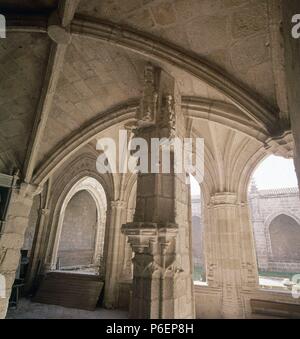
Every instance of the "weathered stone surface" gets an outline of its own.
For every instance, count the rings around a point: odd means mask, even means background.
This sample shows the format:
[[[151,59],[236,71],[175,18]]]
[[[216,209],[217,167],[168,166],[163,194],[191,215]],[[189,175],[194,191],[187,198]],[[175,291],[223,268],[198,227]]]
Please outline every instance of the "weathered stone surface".
[[[255,6],[249,5],[242,9],[240,9],[234,12],[231,23],[232,37],[235,39],[243,38],[257,33],[266,31],[268,29],[267,6],[265,1],[259,1]]]
[[[15,1],[4,7],[19,14],[15,22],[9,23],[8,37],[0,42],[0,76],[1,80],[0,103],[0,172],[11,173],[18,167],[25,182],[46,183],[51,187],[29,214],[33,198],[32,192],[25,190],[13,197],[0,240],[0,272],[4,273],[8,282],[7,291],[9,296],[18,263],[20,248],[31,250],[29,286],[37,274],[55,267],[55,251],[62,197],[82,178],[90,176],[102,183],[108,198],[107,233],[101,241],[97,237],[96,244],[104,244],[106,271],[105,306],[111,308],[128,303],[130,283],[133,277],[134,312],[138,317],[173,318],[193,318],[195,300],[199,317],[252,317],[250,298],[270,300],[271,296],[259,290],[254,245],[247,203],[247,185],[254,168],[270,152],[290,157],[294,155],[297,170],[299,161],[297,112],[299,107],[298,82],[298,41],[290,40],[291,11],[297,12],[300,1],[290,0],[288,8],[285,1],[247,0],[81,0],[77,13],[87,17],[76,16],[71,24],[77,1],[72,1],[58,9],[53,1],[34,7],[27,2],[20,4]],[[102,137],[116,137],[120,128],[134,125],[135,113],[141,97],[144,102],[139,127],[159,123],[152,136],[174,137],[174,131],[182,137],[201,137],[205,139],[205,175],[202,187],[204,210],[203,219],[207,286],[198,287],[195,299],[192,280],[190,199],[185,176],[151,176],[111,175],[101,176],[96,170],[96,139]],[[295,225],[282,228],[275,223],[275,231],[269,234],[277,249],[291,255],[290,250],[298,256]],[[157,91],[143,91],[144,66],[150,61],[163,70],[164,82]],[[272,261],[273,269],[280,270],[285,264],[289,271],[298,269],[295,262]],[[292,296],[275,293],[271,297],[281,302],[293,303]],[[21,15],[34,10],[46,14],[41,19]],[[121,224],[129,224],[127,231],[132,248],[127,244],[125,235],[121,233]],[[8,298],[0,301],[0,317],[4,317]],[[160,125],[156,113],[168,113],[168,118]],[[279,237],[294,245],[280,247]],[[263,249],[260,262],[265,262],[269,252]],[[54,22],[49,16],[55,9],[59,15]],[[147,105],[152,102],[149,119]],[[289,129],[292,125],[295,145]],[[28,241],[22,246],[24,233]],[[158,294],[161,287],[166,296]],[[293,233],[293,237],[286,237],[286,233]],[[135,252],[134,265],[130,262]],[[40,33],[27,33],[29,29]],[[71,44],[69,30],[73,35]],[[155,110],[157,102],[160,110]]]
[[[202,54],[207,54],[212,51],[221,49],[226,47],[227,43],[227,20],[228,20],[226,16],[208,16],[204,17],[199,17],[187,24],[187,28],[190,45],[193,50],[201,50]],[[209,27],[215,27],[212,31]]]
[[[300,230],[297,233],[297,224],[299,228],[300,217],[299,200],[299,193],[297,188],[292,189],[252,191],[249,197],[252,213],[252,222],[254,227],[254,231],[256,243],[256,249],[260,271],[287,272],[294,273],[300,271],[299,257],[297,249],[299,241]],[[277,224],[273,226],[273,222],[279,217],[283,217]],[[295,225],[289,224],[294,221]]]
[[[20,251],[24,242],[24,236],[26,229],[28,226],[28,219],[33,200],[33,196],[28,197],[23,192],[33,192],[35,188],[28,185],[23,184],[19,190],[15,189],[13,190],[11,198],[11,203],[8,208],[7,216],[7,220],[0,236],[0,273],[4,275],[6,279],[6,284],[7,294],[6,298],[1,300],[2,306],[0,306],[0,318],[4,318],[6,314],[7,309],[5,308],[9,299],[12,285],[14,281],[14,277],[19,265],[20,257]],[[21,216],[19,216],[19,210]]]
[[[162,26],[166,25],[170,25],[176,21],[176,14],[174,10],[172,2],[167,2],[161,5],[151,7],[151,10],[153,14],[154,19],[156,23],[157,24]]]
[[[43,75],[45,71],[47,56],[49,49],[49,42],[43,35],[35,33],[8,33],[7,39],[1,39],[0,50],[0,70],[1,84],[0,98],[1,108],[0,141],[0,153],[5,152],[8,156],[8,164],[17,167],[24,161],[26,149],[26,145],[31,131],[34,114],[43,80]],[[5,171],[5,164],[0,170]],[[2,159],[6,159],[6,157],[1,156]]]
[[[230,49],[231,57],[231,61],[234,68],[240,71],[244,70],[248,70],[250,67],[262,64],[268,60],[270,56],[269,51],[266,45],[267,42],[265,34],[260,36],[257,36],[240,40],[235,44],[232,45]]]
[[[171,319],[190,319],[194,317],[193,290],[187,286],[192,286],[192,270],[190,258],[191,252],[189,238],[190,226],[189,221],[188,188],[185,184],[185,174],[174,174],[175,163],[173,156],[170,165],[171,174],[153,173],[139,173],[137,181],[136,211],[132,222],[123,225],[122,230],[127,237],[134,253],[133,264],[133,280],[130,318]],[[170,120],[174,119],[176,127],[181,113],[176,111],[172,116],[164,109],[163,102],[164,94],[174,97],[175,81],[163,71],[155,69],[148,65],[145,72],[145,79],[149,79],[149,71],[157,82],[145,81],[142,103],[137,118],[137,126],[136,135],[147,139],[150,145],[150,138],[165,137],[172,138],[176,135],[182,137],[178,128],[173,130],[173,125]],[[158,106],[151,111],[152,115],[146,126],[143,119],[144,107],[149,94],[153,95],[153,88],[158,98]]]

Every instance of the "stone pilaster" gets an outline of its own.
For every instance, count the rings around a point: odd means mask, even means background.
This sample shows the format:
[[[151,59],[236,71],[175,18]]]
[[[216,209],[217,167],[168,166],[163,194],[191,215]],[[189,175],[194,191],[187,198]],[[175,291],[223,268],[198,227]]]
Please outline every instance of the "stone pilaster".
[[[230,193],[221,193],[213,196],[208,211],[209,215],[206,233],[207,248],[209,249],[206,254],[208,271],[208,285],[221,288],[222,294],[222,316],[225,318],[243,318],[247,316],[243,303],[241,292],[254,290],[258,285],[258,276],[253,236],[249,216],[248,206],[243,204],[238,203],[236,194]]]
[[[12,192],[11,198],[7,214],[6,222],[4,223],[0,237],[0,274],[5,277],[6,298],[0,299],[0,319],[5,318],[9,299],[11,293],[11,289],[15,279],[16,272],[18,268],[20,260],[20,251],[23,245],[25,233],[28,226],[29,215],[30,213],[33,201],[34,195],[38,193],[37,187],[23,183],[19,189],[14,188]]]
[[[174,319],[188,319],[194,317],[194,305],[190,239],[191,225],[189,215],[189,191],[185,173],[176,173],[174,148],[170,147],[170,173],[163,173],[161,161],[156,164],[158,171],[151,171],[148,164],[148,173],[139,173],[137,181],[137,194],[136,209],[133,222],[123,226],[123,231],[127,236],[134,252],[133,265],[133,280],[130,313],[131,318]],[[137,124],[136,136],[145,139],[148,145],[148,155],[149,161],[153,155],[150,151],[151,140],[155,138],[168,140],[172,143],[173,137],[183,138],[182,130],[184,126],[182,119],[181,111],[176,108],[175,80],[160,69],[154,69],[150,64],[145,70],[145,87]],[[161,144],[158,151],[161,157],[165,145]]]
[[[106,263],[105,290],[104,303],[106,308],[113,308],[117,307],[118,291],[118,277],[122,263],[122,259],[119,254],[120,250],[121,236],[122,238],[121,230],[121,226],[126,220],[126,203],[123,201],[112,201],[110,208],[108,211],[108,222],[107,235],[105,240],[107,243]]]
[[[268,261],[267,244],[266,240],[264,220],[260,210],[260,202],[259,195],[256,190],[249,195],[249,202],[251,207],[252,217],[252,222],[256,247],[256,251],[259,269],[267,270],[268,266]]]
[[[41,208],[39,211],[38,221],[36,229],[36,233],[32,251],[32,255],[31,255],[24,289],[25,289],[25,293],[30,293],[36,288],[35,284],[35,280],[41,272],[38,271],[39,266],[39,262],[42,256],[42,251],[43,253],[44,248],[43,246],[47,243],[45,240],[45,228],[47,224],[47,220],[49,216],[50,210],[46,208]]]

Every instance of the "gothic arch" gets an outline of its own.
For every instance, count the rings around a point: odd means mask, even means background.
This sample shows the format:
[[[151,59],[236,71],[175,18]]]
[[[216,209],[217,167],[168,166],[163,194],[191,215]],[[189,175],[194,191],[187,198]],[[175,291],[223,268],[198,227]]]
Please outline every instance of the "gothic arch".
[[[99,174],[95,171],[90,170],[89,162],[95,163],[95,157],[89,154],[82,154],[69,163],[67,172],[62,171],[62,174],[52,187],[52,196],[50,204],[51,208],[51,215],[49,216],[48,231],[49,242],[46,249],[45,256],[45,266],[47,270],[54,266],[54,259],[53,254],[58,249],[54,247],[58,245],[57,238],[58,230],[57,232],[60,212],[64,202],[69,193],[76,184],[88,177],[92,178],[98,182],[104,190],[107,203],[114,199],[115,194],[114,189],[114,181],[110,174],[102,175]]]
[[[93,39],[127,49],[160,62],[164,62],[177,67],[185,71],[203,81],[210,86],[218,90],[228,98],[248,116],[252,120],[257,122],[262,126],[267,126],[271,131],[274,127],[278,118],[278,111],[270,105],[259,99],[241,84],[230,78],[230,76],[196,54],[186,50],[179,46],[163,40],[149,34],[133,29],[135,28],[120,25],[115,23],[87,17],[77,14],[71,24],[71,34],[77,36]],[[38,32],[47,33],[46,27],[27,25],[25,18],[19,18],[12,23],[8,22],[8,31],[27,32]]]
[[[192,96],[184,96],[182,99],[182,109],[187,118],[206,120],[217,123],[244,134],[255,140],[257,140],[263,143],[269,138],[269,133],[266,127],[262,127],[255,122],[249,121],[249,118],[239,109],[232,104],[230,104],[221,101],[211,100],[204,98]]]
[[[71,25],[71,30],[72,34],[94,39],[128,49],[148,57],[176,66],[203,81],[212,87],[217,89],[232,101],[253,120],[258,122],[259,124],[272,126],[277,119],[273,108],[268,107],[260,102],[240,85],[218,70],[212,65],[198,56],[186,51],[178,46],[158,39],[128,27],[117,25],[108,21],[93,20],[89,18],[80,16],[76,16]]]
[[[269,141],[269,145],[267,146],[265,145],[258,148],[249,158],[246,165],[243,170],[239,186],[239,193],[243,201],[248,201],[248,188],[250,184],[251,178],[253,174],[258,167],[265,159],[271,155],[275,155],[287,159],[293,158],[294,150],[294,142],[293,137],[290,131],[285,132],[279,137]],[[277,142],[277,145],[274,144]]]
[[[73,155],[81,148],[86,145],[95,138],[98,134],[111,127],[120,123],[124,123],[133,119],[134,119],[136,110],[138,106],[137,102],[132,103],[128,102],[126,104],[116,107],[101,114],[87,123],[79,132],[77,131],[70,136],[63,144],[54,151],[42,165],[38,168],[33,177],[33,182],[40,184],[45,183],[50,176],[56,171]]]
[[[65,161],[83,146],[90,142],[98,134],[115,125],[122,123],[124,124],[135,118],[135,113],[139,105],[138,101],[129,101],[109,110],[90,120],[80,131],[75,131],[71,136],[67,137],[62,145],[53,151],[45,162],[41,164],[35,173],[33,178],[34,182],[40,184],[44,183],[53,172],[63,165]],[[245,114],[231,104],[213,101],[196,97],[182,97],[182,106],[186,119],[192,122],[196,119],[211,121],[225,126],[233,130],[238,131],[251,138],[260,142],[262,146],[268,142],[270,136],[266,128],[262,128],[256,123],[250,123],[248,118],[246,118]],[[190,124],[188,131],[192,128]]]
[[[94,262],[98,258],[103,255],[105,228],[106,223],[107,201],[106,195],[104,190],[100,183],[97,180],[90,177],[84,177],[78,181],[68,192],[61,203],[55,209],[59,214],[56,213],[54,220],[58,220],[58,225],[57,225],[53,248],[51,255],[51,269],[54,269],[57,261],[57,257],[61,235],[64,219],[65,211],[69,203],[76,193],[82,191],[86,191],[90,194],[94,201],[96,205],[97,209],[97,228],[95,244]],[[104,214],[105,218],[102,218]]]
[[[113,176],[109,173],[104,175],[100,174],[95,169],[94,171],[96,160],[96,155],[89,153],[80,153],[77,157],[65,165],[66,165],[59,173],[59,178],[54,184],[52,190],[60,195],[63,188],[71,189],[74,184],[82,178],[87,176],[96,179],[102,186],[105,192],[108,199],[113,200],[115,196],[115,186]]]
[[[287,209],[282,209],[284,210],[280,210],[273,213],[267,217],[264,223],[266,229],[268,229],[269,228],[272,221],[277,217],[281,215],[285,215],[293,219],[300,225],[300,219]]]
[[[285,222],[289,221],[293,221],[293,226],[296,226],[299,239],[300,239],[300,220],[288,211],[283,211],[281,212],[277,212],[272,215],[268,217],[265,223],[265,228],[267,242],[267,246],[268,254],[272,260],[279,261],[288,261],[286,262],[292,261],[299,260],[298,255],[296,257],[292,257],[294,254],[289,251],[294,248],[299,248],[299,242],[292,236],[285,232],[283,233],[282,224],[279,230],[281,234],[278,240],[278,236],[274,239],[272,236],[272,231],[271,227],[279,225],[273,225],[274,222],[281,217],[285,217]],[[286,247],[286,249],[281,247],[281,245]],[[276,244],[273,244],[275,240]],[[275,247],[275,253],[273,252]],[[288,249],[288,254],[287,251],[287,247]],[[287,242],[289,243],[287,246]]]
[[[267,248],[267,252],[269,257],[273,257],[272,243],[271,241],[270,230],[270,226],[273,220],[275,220],[278,216],[283,215],[285,215],[293,219],[294,220],[300,225],[300,219],[298,218],[289,211],[285,209],[286,210],[283,210],[277,211],[268,216],[264,222],[264,231],[266,239]]]

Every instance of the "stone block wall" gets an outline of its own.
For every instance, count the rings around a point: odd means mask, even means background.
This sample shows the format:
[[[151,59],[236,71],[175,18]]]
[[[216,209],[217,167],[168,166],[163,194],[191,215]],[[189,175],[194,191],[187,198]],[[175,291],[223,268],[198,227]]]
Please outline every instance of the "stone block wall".
[[[60,259],[61,267],[69,267],[86,265],[90,265],[92,264],[95,247],[97,220],[97,214],[96,205],[93,199],[89,193],[85,191],[81,191],[74,195],[74,196],[69,203],[66,209],[58,253],[58,258]]]
[[[249,200],[251,212],[251,216],[254,233],[259,271],[286,272],[296,273],[300,271],[300,258],[295,251],[296,246],[291,246],[293,239],[296,243],[299,235],[300,238],[300,201],[298,188],[289,188],[285,189],[253,191],[249,193]],[[204,264],[202,240],[203,219],[201,216],[201,205],[198,197],[193,197],[192,201],[193,225],[193,249],[194,263]],[[275,237],[270,234],[270,226],[275,219],[282,214],[293,220],[299,227],[299,232],[295,229],[293,235],[291,228],[287,228],[288,220],[287,218],[284,226],[282,223],[283,234],[285,231],[285,240],[279,234],[277,244]],[[285,256],[281,258],[275,257],[272,252],[272,244],[278,248],[284,246],[284,240],[289,242],[286,246],[290,247],[290,258]]]
[[[260,271],[285,272],[295,273],[300,272],[300,258],[297,254],[297,244],[293,244],[300,236],[300,207],[299,192],[297,188],[285,188],[287,189],[267,190],[252,190],[249,195],[249,199],[250,205],[256,245],[257,257]],[[277,251],[281,256],[276,255]]]
[[[7,214],[7,218],[2,228],[2,232],[0,236],[0,271],[2,276],[4,276],[5,284],[5,298],[0,298],[0,319],[5,318],[10,295],[11,295],[11,291],[16,275],[16,271],[19,265],[20,259],[20,251],[24,242],[24,236],[27,228],[30,211],[32,206],[33,198],[30,191],[31,187],[28,186],[21,189],[15,189],[13,190]]]

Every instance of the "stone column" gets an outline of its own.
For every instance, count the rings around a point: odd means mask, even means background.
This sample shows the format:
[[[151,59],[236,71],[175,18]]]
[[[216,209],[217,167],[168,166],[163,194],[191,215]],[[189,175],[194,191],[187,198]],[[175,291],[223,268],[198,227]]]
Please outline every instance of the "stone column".
[[[96,232],[95,249],[93,259],[93,265],[98,266],[99,266],[101,273],[103,272],[102,268],[100,267],[103,263],[103,254],[104,242],[106,227],[106,210],[105,213],[101,214],[102,215],[97,215],[97,225]]]
[[[158,171],[151,171],[148,163],[148,173],[139,173],[137,181],[137,192],[136,209],[133,222],[123,226],[123,232],[127,235],[134,253],[133,266],[134,264],[130,317],[137,319],[189,319],[194,318],[194,302],[191,257],[190,235],[191,229],[189,214],[189,191],[185,173],[175,174],[174,148],[171,147],[170,166],[170,173],[162,173],[162,163],[156,163]],[[182,138],[183,123],[180,109],[176,110],[174,79],[164,72],[149,65],[146,69],[144,95],[138,117],[136,136],[145,139],[149,147],[147,155],[150,162],[151,156],[150,145],[153,138],[169,140],[171,143],[175,136]],[[163,152],[164,146],[160,144],[159,153]]]
[[[28,225],[29,216],[33,201],[34,194],[38,194],[34,185],[22,184],[19,189],[13,189],[7,215],[7,219],[3,226],[1,235],[0,236],[0,274],[5,277],[6,298],[0,298],[0,319],[5,318],[9,300],[11,293],[11,289],[15,279],[16,272],[19,266],[20,258],[20,251],[23,245],[25,233]]]
[[[268,260],[267,241],[265,231],[264,219],[261,213],[260,206],[260,197],[256,186],[254,182],[253,182],[251,191],[249,195],[249,203],[251,207],[252,221],[255,243],[256,252],[258,263],[258,268],[261,270],[267,270],[268,266]]]
[[[123,201],[112,201],[111,206],[108,212],[108,229],[107,235],[105,241],[107,242],[106,263],[105,289],[104,304],[106,308],[113,308],[117,307],[118,295],[118,277],[122,263],[122,258],[120,258],[120,248],[121,228],[122,224],[126,222],[126,203]]]
[[[258,276],[253,236],[249,216],[248,205],[238,203],[236,194],[230,193],[221,193],[213,196],[208,210],[208,223],[206,231],[207,251],[206,255],[208,271],[208,285],[221,288],[222,294],[222,318],[242,318],[247,317],[241,294],[243,291],[248,292],[254,290],[258,285]]]

